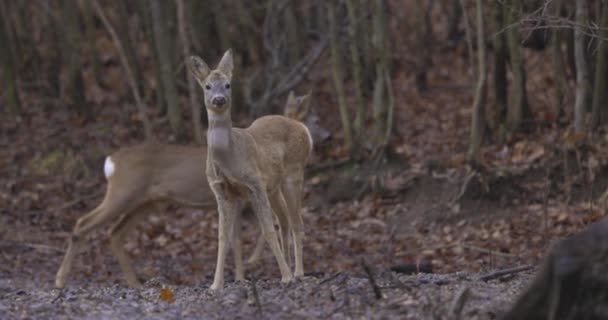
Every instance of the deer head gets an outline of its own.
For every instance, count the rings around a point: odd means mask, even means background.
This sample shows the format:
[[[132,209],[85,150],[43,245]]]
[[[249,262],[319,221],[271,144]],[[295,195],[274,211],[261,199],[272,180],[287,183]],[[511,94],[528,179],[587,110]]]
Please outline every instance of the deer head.
[[[290,91],[283,113],[287,117],[303,122],[308,129],[315,144],[316,145],[321,145],[331,140],[332,138],[332,133],[321,125],[318,115],[311,110],[310,102],[311,98],[311,92],[302,96],[295,96],[294,92]]]
[[[205,62],[198,56],[191,56],[188,60],[188,68],[204,91],[204,101],[209,115],[222,115],[230,112],[231,102],[231,87],[232,73],[234,65],[233,60],[232,50],[228,49],[224,54],[216,69],[211,70]]]

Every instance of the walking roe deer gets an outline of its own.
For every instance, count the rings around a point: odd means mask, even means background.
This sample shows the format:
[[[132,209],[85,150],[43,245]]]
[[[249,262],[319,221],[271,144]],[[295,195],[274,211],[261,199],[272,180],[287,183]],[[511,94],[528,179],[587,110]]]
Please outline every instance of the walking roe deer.
[[[122,148],[108,156],[105,161],[104,170],[108,183],[106,194],[100,205],[92,211],[79,219],[68,242],[68,248],[62,263],[57,273],[55,284],[59,289],[64,287],[74,259],[88,233],[105,222],[116,222],[109,232],[112,253],[118,261],[125,279],[130,286],[136,287],[140,285],[127,254],[123,247],[125,236],[129,234],[136,223],[154,211],[153,206],[159,202],[172,202],[185,206],[209,209],[216,207],[216,201],[207,181],[207,177],[200,162],[206,162],[207,146],[184,146],[155,143],[145,143],[135,146]],[[302,119],[309,128],[315,142],[321,143],[331,139],[331,133],[318,124],[318,118],[310,109],[310,94],[296,97],[291,91],[284,109],[284,114],[295,119]],[[236,280],[244,280],[244,275],[241,254],[241,247],[235,247],[233,252],[236,266],[235,275]],[[253,263],[259,258],[264,244],[263,236],[260,235],[255,252],[249,260]],[[241,237],[236,229],[235,239]]]
[[[219,217],[218,238],[218,252],[215,276],[211,289],[216,290],[223,287],[224,265],[227,251],[235,240],[234,248],[238,248],[239,237],[233,238],[233,228],[241,219],[237,212],[243,202],[250,202],[257,217],[265,239],[274,255],[280,270],[282,283],[292,281],[292,274],[284,257],[285,248],[281,248],[278,236],[273,225],[273,211],[278,219],[282,233],[290,231],[294,241],[295,265],[295,277],[303,276],[302,247],[303,224],[301,214],[301,203],[304,168],[312,152],[313,142],[309,131],[303,123],[283,116],[265,116],[257,119],[246,129],[232,128],[231,109],[231,85],[233,66],[233,52],[229,49],[223,56],[216,69],[211,70],[201,58],[192,55],[187,62],[188,68],[204,90],[204,100],[208,117],[207,150],[206,174],[211,188],[217,200]],[[284,235],[283,247],[288,242]]]

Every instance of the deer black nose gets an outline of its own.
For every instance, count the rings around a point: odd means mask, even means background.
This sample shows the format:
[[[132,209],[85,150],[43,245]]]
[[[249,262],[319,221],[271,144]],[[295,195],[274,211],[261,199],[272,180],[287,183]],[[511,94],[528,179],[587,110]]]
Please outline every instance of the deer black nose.
[[[222,96],[217,96],[219,97],[215,97],[212,99],[212,103],[219,106],[222,106],[226,104],[226,98]]]
[[[323,137],[323,141],[322,142],[324,143],[332,141],[333,138],[331,133],[329,133]]]

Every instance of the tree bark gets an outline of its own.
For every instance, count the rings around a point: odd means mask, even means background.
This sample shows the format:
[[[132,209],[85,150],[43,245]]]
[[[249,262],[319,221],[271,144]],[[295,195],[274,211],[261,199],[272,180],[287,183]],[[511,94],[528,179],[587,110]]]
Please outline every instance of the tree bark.
[[[565,92],[567,92],[568,84],[567,79],[566,68],[564,67],[566,64],[562,48],[564,30],[560,28],[555,28],[552,30],[551,51],[552,67],[556,85],[556,96],[558,104],[557,108],[557,117],[560,117],[564,112]],[[553,15],[557,17],[561,16],[562,0],[555,0],[553,6]]]
[[[64,31],[63,29],[62,35],[63,49],[67,58],[64,62],[67,69],[65,78],[62,82],[61,91],[63,98],[67,98],[69,107],[70,106],[80,114],[90,116],[90,109],[87,107],[84,96],[84,87],[81,69],[82,71],[83,59],[80,44],[83,40],[81,35],[80,26],[80,13],[77,6],[71,2],[67,1],[63,3],[61,18],[62,18]]]
[[[328,18],[330,39],[330,46],[334,84],[338,103],[342,126],[345,144],[345,146],[349,153],[353,151],[353,139],[351,127],[349,111],[346,103],[346,99],[343,85],[344,81],[344,75],[342,60],[338,31],[334,9],[334,3],[330,0],[326,5]]]
[[[8,106],[8,109],[11,113],[16,114],[20,113],[21,109],[21,103],[18,92],[17,77],[15,67],[15,60],[11,49],[9,33],[11,28],[10,19],[7,19],[8,15],[7,9],[5,3],[0,3],[0,17],[2,17],[2,21],[0,21],[0,43],[7,44],[4,49],[0,49],[0,64],[4,68],[2,73],[4,86],[1,91],[5,102]]]
[[[114,28],[110,22],[99,4],[98,0],[92,0],[93,7],[102,21],[105,27],[110,34],[118,50],[120,59],[127,76],[128,81],[135,99],[136,105],[144,127],[145,136],[147,140],[153,139],[152,128],[148,117],[146,108],[141,98],[131,67],[128,62],[122,45],[120,39],[116,33]]]
[[[353,130],[355,139],[360,139],[364,129],[365,109],[362,90],[362,65],[358,44],[359,33],[357,31],[357,8],[353,0],[346,0],[346,7],[348,12],[349,22],[348,30],[350,39],[349,44],[352,63],[353,86],[354,88],[356,112]]]
[[[167,4],[158,0],[151,0],[151,5],[154,37],[156,49],[160,63],[161,79],[163,86],[164,93],[167,106],[167,113],[172,131],[178,141],[183,140],[183,128],[181,124],[181,114],[178,101],[177,91],[172,64],[170,39],[168,33],[166,19],[163,14],[162,4]]]
[[[191,106],[195,139],[198,144],[202,145],[204,141],[201,120],[201,105],[199,101],[197,85],[193,76],[186,72],[188,86],[189,100]],[[179,32],[180,40],[182,44],[182,52],[184,61],[191,55],[190,46],[189,33],[187,29],[186,22],[185,6],[183,0],[176,0]]]
[[[608,47],[605,39],[608,39],[608,2],[604,1],[601,12],[600,29],[599,33],[598,46],[596,57],[596,69],[593,93],[592,108],[592,126],[596,126],[605,123],[608,118],[608,114],[606,96],[606,90],[608,90],[606,79],[608,76],[607,63]]]
[[[476,161],[478,160],[486,124],[485,123],[485,114],[486,92],[487,82],[485,35],[484,28],[483,15],[482,0],[476,0],[477,39],[478,59],[478,76],[473,107],[471,131],[470,143],[468,153],[468,157],[469,161]]]
[[[448,17],[448,26],[447,28],[448,40],[452,41],[456,41],[460,37],[461,33],[459,27],[463,14],[463,9],[458,0],[450,0],[450,9]]]
[[[433,1],[424,1],[416,1],[416,43],[418,47],[416,50],[416,76],[415,74],[417,89],[420,91],[426,91],[428,86],[427,83],[427,73],[432,63],[431,55],[432,31],[430,12],[432,8]],[[425,6],[425,2],[429,3]]]
[[[506,117],[508,108],[507,91],[507,72],[506,68],[507,64],[508,54],[507,42],[505,33],[500,31],[505,29],[506,25],[504,19],[504,13],[505,9],[504,4],[497,2],[494,7],[495,29],[500,32],[493,37],[494,50],[495,54],[494,61],[494,92],[496,100],[496,106],[494,126],[494,131],[501,137],[504,135],[506,127]]]
[[[385,7],[384,0],[374,0],[375,7],[374,10],[372,44],[374,48],[374,55],[376,62],[376,80],[374,85],[373,108],[373,114],[375,130],[375,144],[380,145],[382,143],[388,123],[386,122],[388,109],[387,101],[389,99],[387,90],[388,86],[386,79],[389,78],[384,74],[389,71],[388,64],[388,53],[386,47],[386,41],[385,37],[386,33]]]
[[[509,130],[517,130],[519,127],[523,118],[528,117],[530,113],[528,109],[526,86],[526,73],[521,50],[521,39],[517,28],[510,28],[506,30],[511,68],[513,75],[513,82],[510,97],[512,97],[507,114]],[[521,7],[519,1],[521,0],[506,1],[508,5],[505,11],[506,15],[505,20],[505,25],[511,25],[516,23],[513,13],[513,9]]]
[[[576,0],[576,24],[574,33],[575,49],[576,77],[576,93],[574,111],[574,129],[576,133],[583,133],[585,130],[585,117],[588,103],[588,99],[587,99],[590,86],[589,79],[589,73],[585,49],[585,36],[583,26],[587,24],[588,20],[588,0]]]

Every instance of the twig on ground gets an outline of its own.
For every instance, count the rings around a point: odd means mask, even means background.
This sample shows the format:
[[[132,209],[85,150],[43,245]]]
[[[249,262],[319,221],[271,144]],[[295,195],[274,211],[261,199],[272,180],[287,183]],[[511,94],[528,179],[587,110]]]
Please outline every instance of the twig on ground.
[[[378,300],[382,298],[382,294],[380,289],[376,282],[370,267],[366,264],[366,262],[362,260],[361,263],[362,267],[364,270],[368,278],[370,285],[372,288],[376,299]]]
[[[519,256],[512,254],[510,254],[494,250],[484,248],[464,243],[462,243],[459,245],[463,247],[463,248],[488,254],[491,255],[507,258],[516,258]]]
[[[76,205],[82,201],[97,198],[101,196],[102,196],[105,191],[99,191],[93,193],[81,196],[66,203],[50,210],[52,212],[57,212],[66,210]]]
[[[479,280],[484,281],[488,281],[507,275],[509,275],[529,270],[533,268],[535,266],[531,265],[526,265],[524,266],[516,267],[499,270],[488,273],[479,277]]]
[[[23,247],[40,250],[47,250],[52,251],[59,252],[63,253],[65,251],[63,249],[47,245],[41,244],[26,243],[17,241],[7,240],[3,240],[1,241],[0,242],[0,247],[13,247],[17,246],[19,247]]]
[[[449,315],[451,320],[456,320],[461,318],[460,315],[467,299],[470,291],[469,287],[463,287],[457,294],[451,303]]]
[[[263,311],[259,296],[257,290],[255,277],[252,276],[251,281],[251,286],[252,292],[257,309],[258,313],[261,315],[263,315]]]
[[[317,284],[317,287],[322,285],[335,279],[341,275],[342,274],[341,270],[340,272],[337,272],[331,276],[325,279],[324,279]]]

